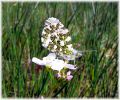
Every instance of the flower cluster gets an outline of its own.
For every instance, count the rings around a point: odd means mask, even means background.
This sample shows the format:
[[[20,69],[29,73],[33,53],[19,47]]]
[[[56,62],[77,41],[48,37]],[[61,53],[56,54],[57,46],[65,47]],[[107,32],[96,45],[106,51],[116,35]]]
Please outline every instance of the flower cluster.
[[[58,19],[51,17],[52,18],[47,18],[49,19],[45,21],[44,30],[43,28],[42,35],[41,39],[43,47],[47,48],[48,50],[56,53],[59,55],[65,55],[65,54],[67,55],[72,54],[73,48],[71,42],[70,44],[71,39],[69,31],[64,26]]]
[[[71,80],[73,76],[72,76],[70,71],[67,72],[67,74],[65,74],[65,70],[67,69],[71,70],[75,70],[76,68],[74,65],[70,64],[69,64],[66,62],[62,60],[57,59],[55,53],[51,53],[47,56],[42,58],[44,59],[41,60],[35,57],[32,58],[32,62],[36,63],[38,65],[45,66],[51,68],[52,70],[56,70],[58,72],[57,75],[58,78],[63,78],[61,77],[68,79],[66,80]]]

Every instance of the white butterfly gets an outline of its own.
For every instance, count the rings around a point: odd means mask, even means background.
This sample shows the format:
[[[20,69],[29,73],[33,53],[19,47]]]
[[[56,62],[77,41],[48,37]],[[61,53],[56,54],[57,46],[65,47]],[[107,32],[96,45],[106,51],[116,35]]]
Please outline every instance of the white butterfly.
[[[57,18],[51,17],[52,18],[48,18],[45,22],[44,28],[42,32],[42,38],[41,36],[42,46],[46,48],[50,51],[55,53],[58,56],[66,60],[75,60],[75,58],[82,56],[82,55],[81,51],[80,51],[73,49],[73,47],[71,43],[71,37],[69,33],[69,30],[66,28],[64,26]]]

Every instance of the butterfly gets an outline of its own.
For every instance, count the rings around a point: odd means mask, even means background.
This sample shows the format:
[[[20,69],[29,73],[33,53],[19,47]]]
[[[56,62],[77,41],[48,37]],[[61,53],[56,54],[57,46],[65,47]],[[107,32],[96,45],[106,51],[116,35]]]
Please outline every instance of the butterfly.
[[[71,42],[71,38],[69,30],[66,28],[65,27],[59,20],[59,19],[52,17],[50,18],[48,18],[45,22],[43,30],[41,35],[41,39],[42,45],[43,47],[48,49],[51,52],[55,53],[58,57],[69,61],[70,60],[76,60],[74,59],[82,56],[82,52],[77,50],[73,48],[73,46]]]

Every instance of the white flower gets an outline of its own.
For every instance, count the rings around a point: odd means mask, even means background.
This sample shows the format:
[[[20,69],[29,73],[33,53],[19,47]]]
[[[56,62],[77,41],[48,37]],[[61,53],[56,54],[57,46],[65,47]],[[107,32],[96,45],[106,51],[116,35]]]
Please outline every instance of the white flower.
[[[60,45],[63,46],[64,46],[64,41],[60,41]]]
[[[56,70],[60,72],[63,68],[67,68],[73,70],[75,70],[76,69],[74,65],[70,64],[68,64],[62,60],[56,59],[56,57],[55,53],[50,53],[49,55],[43,58],[43,60],[41,60],[37,58],[33,57],[32,59],[32,63],[33,62],[39,65],[50,66],[51,69]]]
[[[71,40],[71,38],[72,37],[68,36],[65,41],[67,41],[67,42]]]
[[[65,67],[65,64],[63,60],[53,59],[55,58],[48,56],[50,57],[44,57],[43,60],[41,60],[37,58],[33,57],[32,59],[32,63],[33,62],[39,65],[44,65],[52,67],[51,68],[51,69],[59,71]]]

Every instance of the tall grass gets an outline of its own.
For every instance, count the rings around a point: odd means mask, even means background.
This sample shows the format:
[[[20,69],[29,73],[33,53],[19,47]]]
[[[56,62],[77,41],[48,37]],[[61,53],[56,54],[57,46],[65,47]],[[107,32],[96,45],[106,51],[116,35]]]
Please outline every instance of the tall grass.
[[[68,98],[69,97],[118,97],[118,72],[117,68],[118,54],[117,47],[118,49],[118,6],[117,2],[112,3],[91,3],[84,3],[78,2],[74,3],[68,2],[64,3],[54,2],[50,3],[46,2],[42,3],[21,3],[13,2],[15,3],[6,2],[2,2],[2,96],[5,97],[36,97],[34,98],[41,97],[50,98],[55,97],[59,98],[64,97]],[[59,19],[69,30],[72,37],[72,43],[75,48],[84,52],[84,53],[81,59],[77,59],[76,64],[78,68],[74,73],[74,78],[70,81],[60,80],[55,78],[53,72],[49,69],[44,69],[39,71],[41,72],[36,72],[36,65],[31,62],[32,57],[36,57],[41,58],[47,55],[49,51],[42,47],[40,38],[43,27],[45,20],[50,17],[55,17]]]

